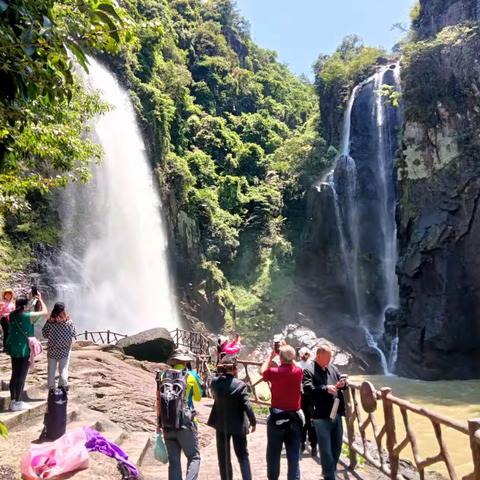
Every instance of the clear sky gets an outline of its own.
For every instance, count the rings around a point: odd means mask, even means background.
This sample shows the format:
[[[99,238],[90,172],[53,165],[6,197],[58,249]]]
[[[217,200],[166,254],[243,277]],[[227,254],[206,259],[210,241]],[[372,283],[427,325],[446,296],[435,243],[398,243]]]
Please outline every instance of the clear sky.
[[[354,33],[363,38],[365,43],[374,46],[382,46],[389,49],[403,36],[399,30],[391,30],[393,24],[400,22],[409,25],[409,11],[415,0],[237,0],[237,5],[242,15],[249,21],[253,38],[260,46],[277,51],[281,62],[286,63],[297,74],[305,73],[312,78],[311,66],[320,53],[327,54],[335,50],[345,36]]]

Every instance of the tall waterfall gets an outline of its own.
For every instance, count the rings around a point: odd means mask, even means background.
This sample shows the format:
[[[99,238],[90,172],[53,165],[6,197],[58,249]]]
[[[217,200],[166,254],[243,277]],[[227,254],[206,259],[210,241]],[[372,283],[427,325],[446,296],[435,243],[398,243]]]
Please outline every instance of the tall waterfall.
[[[399,64],[393,64],[380,68],[378,72],[354,89],[346,109],[340,153],[333,170],[324,179],[318,189],[330,190],[330,201],[332,211],[331,218],[335,220],[341,260],[342,265],[336,266],[338,281],[349,300],[337,300],[337,309],[345,311],[345,304],[349,305],[346,312],[365,333],[366,345],[378,352],[384,370],[389,371],[389,364],[376,342],[382,337],[386,309],[398,307],[398,286],[395,270],[397,255],[395,211],[395,172],[393,161],[397,145],[397,130],[401,113],[386,96],[381,86],[388,84],[397,92],[400,88]],[[328,250],[339,249],[333,245],[323,245]],[[392,342],[392,349],[396,348],[397,342]]]
[[[63,246],[59,262],[52,268],[58,299],[64,301],[78,329],[100,330],[111,329],[123,333],[133,333],[155,327],[174,328],[179,323],[167,267],[167,238],[162,222],[160,200],[145,151],[145,147],[128,94],[106,68],[91,58],[89,74],[85,81],[91,88],[100,90],[102,98],[114,108],[99,117],[95,125],[95,138],[103,147],[105,155],[102,163],[92,167],[92,180],[88,185],[70,184],[59,198],[59,210],[63,228]]]

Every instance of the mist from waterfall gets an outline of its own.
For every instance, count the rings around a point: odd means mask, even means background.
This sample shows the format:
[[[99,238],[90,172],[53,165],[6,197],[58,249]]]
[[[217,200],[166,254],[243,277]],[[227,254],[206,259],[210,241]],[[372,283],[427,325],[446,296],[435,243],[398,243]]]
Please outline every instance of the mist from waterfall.
[[[392,127],[389,123],[387,106],[390,101],[382,90],[386,75],[393,70],[393,91],[400,91],[400,65],[396,64],[381,67],[377,73],[356,87],[353,91],[346,108],[340,150],[334,168],[323,180],[320,188],[329,188],[332,193],[334,213],[347,285],[346,291],[350,292],[351,314],[358,326],[364,329],[368,346],[378,351],[383,368],[386,372],[394,368],[395,358],[390,358],[388,362],[384,354],[376,342],[383,331],[383,325],[387,308],[398,306],[398,285],[395,269],[397,258],[397,248],[395,214],[395,191],[393,158],[395,151],[395,142],[392,136]],[[352,126],[352,114],[361,95],[365,111],[371,112],[372,118],[362,118],[362,122],[372,125],[369,133],[374,132],[372,138],[376,145],[370,147],[375,153],[375,158],[368,158],[369,166],[358,162],[358,145],[352,150],[353,135]],[[373,267],[380,279],[382,293],[374,308],[368,291],[373,281],[369,279],[365,259],[372,255],[369,251],[374,251],[380,262],[379,268]],[[373,210],[378,218],[373,220],[378,229],[375,240],[375,246],[367,245],[372,234],[366,230],[370,227],[365,220],[366,213],[371,215]],[[391,346],[394,356],[399,342],[394,340]],[[368,166],[371,178],[365,179],[365,170]],[[369,209],[364,206],[365,202],[370,202],[374,205]],[[358,172],[363,168],[362,177]]]
[[[63,230],[62,252],[57,264],[51,267],[58,299],[65,302],[78,330],[111,330],[129,334],[155,327],[175,328],[179,321],[168,270],[166,233],[162,221],[160,200],[133,107],[127,91],[121,87],[111,72],[97,61],[90,59],[89,73],[85,80],[89,87],[99,90],[102,98],[112,106],[111,110],[98,118],[95,124],[95,139],[103,147],[105,155],[101,163],[92,167],[92,181],[88,184],[69,184],[59,199],[59,209]]]

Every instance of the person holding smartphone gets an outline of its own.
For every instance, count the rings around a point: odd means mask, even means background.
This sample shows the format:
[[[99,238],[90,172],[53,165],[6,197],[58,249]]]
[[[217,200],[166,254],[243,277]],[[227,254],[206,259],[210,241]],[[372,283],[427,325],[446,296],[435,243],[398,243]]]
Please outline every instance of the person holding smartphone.
[[[343,393],[348,384],[347,375],[341,375],[337,368],[331,363],[332,352],[329,344],[322,344],[317,347],[313,372],[308,370],[304,370],[303,390],[309,398],[310,415],[316,432],[324,480],[336,480],[337,466],[340,458],[343,440],[343,431],[342,418],[345,414],[345,403]]]

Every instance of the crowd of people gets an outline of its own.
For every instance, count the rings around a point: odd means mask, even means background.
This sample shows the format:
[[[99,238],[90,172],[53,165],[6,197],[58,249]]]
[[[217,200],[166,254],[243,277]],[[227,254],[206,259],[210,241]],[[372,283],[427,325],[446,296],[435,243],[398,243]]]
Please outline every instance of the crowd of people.
[[[55,380],[57,367],[59,371],[59,387],[68,391],[68,369],[71,347],[76,334],[74,325],[66,311],[64,303],[56,302],[50,314],[40,292],[34,285],[27,294],[20,294],[15,298],[13,289],[5,289],[0,304],[0,319],[3,335],[3,351],[11,357],[10,399],[10,411],[19,411],[29,409],[29,404],[24,401],[24,388],[29,369],[43,349],[41,344],[35,335],[35,327],[38,322],[46,319],[42,329],[42,335],[47,341],[48,377],[47,385],[50,392],[56,388]]]
[[[301,457],[306,452],[307,440],[310,444],[310,453],[314,458],[319,451],[324,480],[333,480],[337,479],[337,467],[341,453],[343,433],[342,418],[345,414],[343,392],[347,385],[347,376],[341,374],[331,362],[332,352],[329,344],[321,344],[316,349],[314,358],[310,360],[311,352],[304,347],[297,353],[293,347],[281,342],[276,342],[272,351],[261,367],[262,378],[268,383],[271,393],[271,405],[267,423],[266,468],[268,480],[278,480],[280,476],[282,449],[286,449],[288,480],[299,480],[301,476]],[[226,338],[218,342],[217,371],[209,383],[214,402],[207,424],[216,430],[216,442],[220,480],[234,480],[231,456],[231,443],[239,464],[242,480],[253,479],[249,457],[247,436],[255,432],[257,423],[255,414],[249,399],[248,385],[238,377],[236,356],[227,355],[220,347],[228,344]],[[200,453],[194,403],[189,401],[184,410],[176,410],[187,419],[172,427],[161,421],[166,414],[159,411],[159,431],[163,430],[169,461],[169,480],[182,480],[180,456],[182,450],[187,458],[186,480],[197,480],[200,469]],[[171,365],[180,370],[192,360],[177,354],[170,361]],[[162,392],[171,400],[173,390],[161,390],[163,384],[159,382],[159,400]],[[162,407],[171,415],[172,410],[167,401],[162,403]],[[193,398],[197,402],[201,397],[201,388]],[[191,369],[185,369],[186,378],[193,374]],[[241,341],[236,335],[234,347]]]

